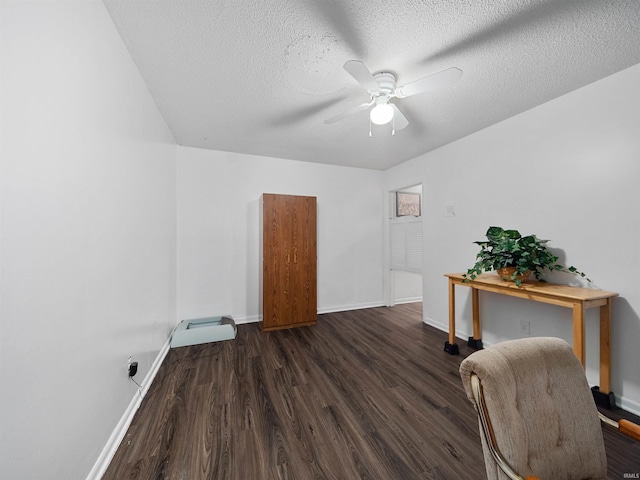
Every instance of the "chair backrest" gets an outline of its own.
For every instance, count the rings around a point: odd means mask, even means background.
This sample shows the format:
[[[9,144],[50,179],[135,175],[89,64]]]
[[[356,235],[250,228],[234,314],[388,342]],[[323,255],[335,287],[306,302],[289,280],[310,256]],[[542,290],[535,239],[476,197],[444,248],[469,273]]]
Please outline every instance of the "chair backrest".
[[[536,337],[503,342],[473,353],[460,364],[460,372],[467,396],[476,407],[471,384],[473,373],[478,377],[496,443],[509,465],[523,477],[536,476],[543,480],[606,479],[606,458],[599,416],[581,364],[567,343],[559,338]],[[509,478],[498,467],[490,452],[480,424],[488,480],[505,480]]]

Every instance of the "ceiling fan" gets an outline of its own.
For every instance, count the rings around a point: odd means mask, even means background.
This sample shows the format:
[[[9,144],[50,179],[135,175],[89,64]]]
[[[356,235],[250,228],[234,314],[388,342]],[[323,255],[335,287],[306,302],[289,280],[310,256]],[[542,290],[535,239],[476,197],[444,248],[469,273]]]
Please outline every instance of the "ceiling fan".
[[[380,72],[373,75],[364,63],[358,60],[348,60],[343,67],[357,82],[367,90],[370,96],[370,101],[352,108],[340,114],[325,120],[325,124],[334,123],[348,116],[367,109],[375,104],[370,113],[370,122],[380,126],[392,122],[392,135],[396,135],[394,131],[403,129],[410,123],[395,104],[389,101],[393,98],[404,98],[448,85],[454,83],[462,77],[462,71],[456,67],[452,67],[439,72],[409,83],[403,86],[397,87],[395,75],[389,72]],[[372,136],[371,125],[368,136]]]

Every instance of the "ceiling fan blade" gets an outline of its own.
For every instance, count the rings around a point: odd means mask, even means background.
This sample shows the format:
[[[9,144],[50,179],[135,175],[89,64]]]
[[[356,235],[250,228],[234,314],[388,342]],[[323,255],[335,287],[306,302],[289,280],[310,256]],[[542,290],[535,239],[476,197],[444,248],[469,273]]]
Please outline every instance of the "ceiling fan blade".
[[[397,130],[402,130],[408,126],[409,122],[396,105],[392,103],[390,103],[394,111],[393,121],[394,129]]]
[[[372,102],[362,104],[352,108],[340,114],[330,118],[324,121],[325,124],[331,124],[336,122],[346,117],[361,111],[365,110],[373,105],[374,101],[370,101]]]
[[[362,61],[354,60],[349,60],[343,66],[346,71],[367,90],[371,92],[376,92],[379,90],[379,86],[372,74]]]
[[[352,52],[361,57],[366,50],[358,28],[356,28],[354,15],[349,6],[343,0],[325,0],[321,1],[315,0],[303,0],[295,3],[304,4],[313,11],[313,17],[324,21],[328,30],[337,33],[336,37],[345,42]]]
[[[395,93],[397,97],[402,98],[425,92],[426,91],[437,89],[456,82],[461,78],[463,71],[455,67],[450,68],[442,71],[412,82],[396,89]]]
[[[266,124],[270,126],[286,126],[295,124],[319,113],[339,103],[341,103],[347,98],[346,94],[333,98],[329,100],[323,101],[287,111],[279,115],[275,115],[268,119]]]
[[[531,2],[529,6],[516,10],[512,13],[501,18],[498,22],[483,26],[476,30],[460,37],[451,43],[447,43],[441,50],[432,53],[420,62],[427,65],[431,62],[451,58],[462,53],[479,51],[491,43],[497,43],[505,41],[526,30],[535,28],[537,24],[543,25],[552,18],[559,23],[563,17],[569,19],[576,15],[576,7],[599,8],[599,2],[593,1],[591,2]]]

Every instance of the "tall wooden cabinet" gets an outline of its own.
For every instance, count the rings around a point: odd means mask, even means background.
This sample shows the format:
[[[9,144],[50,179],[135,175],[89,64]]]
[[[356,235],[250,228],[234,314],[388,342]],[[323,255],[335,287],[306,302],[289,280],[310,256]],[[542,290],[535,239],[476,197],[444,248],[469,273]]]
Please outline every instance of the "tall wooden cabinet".
[[[316,197],[269,194],[264,193],[262,197],[261,222],[261,286],[262,330],[267,331],[315,324],[317,320],[317,256]]]

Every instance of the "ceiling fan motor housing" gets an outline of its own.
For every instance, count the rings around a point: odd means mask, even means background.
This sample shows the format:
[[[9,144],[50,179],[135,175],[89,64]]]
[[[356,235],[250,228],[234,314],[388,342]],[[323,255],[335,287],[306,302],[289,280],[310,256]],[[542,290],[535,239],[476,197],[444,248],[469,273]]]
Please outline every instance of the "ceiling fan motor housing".
[[[396,86],[396,82],[395,75],[391,73],[387,72],[381,72],[374,75],[374,79],[375,79],[379,86],[379,93],[382,93],[388,95],[392,94],[395,90]]]

